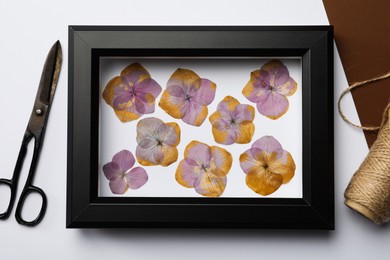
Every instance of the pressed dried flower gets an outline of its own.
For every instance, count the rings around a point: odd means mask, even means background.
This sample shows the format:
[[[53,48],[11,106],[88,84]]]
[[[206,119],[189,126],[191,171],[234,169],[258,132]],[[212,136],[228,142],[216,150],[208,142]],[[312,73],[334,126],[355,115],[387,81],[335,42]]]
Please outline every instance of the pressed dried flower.
[[[227,96],[218,104],[217,111],[212,114],[209,118],[209,120],[212,125],[212,131],[214,138],[214,140],[218,143],[229,145],[229,144],[238,143],[242,144],[249,143],[252,139],[255,129],[253,122],[255,114],[255,111],[253,107],[249,105],[239,103],[238,100],[230,96]]]
[[[137,136],[136,138],[138,145],[136,149],[136,156],[139,163],[145,166],[151,166],[155,165],[168,166],[177,160],[178,156],[178,151],[176,147],[180,141],[180,128],[175,122],[165,123],[157,118],[152,117],[140,120],[137,125]]]
[[[209,146],[198,141],[192,141],[186,146],[184,153],[184,159],[179,164],[176,171],[176,179],[178,183],[187,188],[194,188],[197,193],[209,197],[219,197],[224,191],[226,186],[227,180],[226,176],[230,170],[232,163],[232,155],[227,150],[214,146]]]
[[[164,111],[173,117],[178,119],[182,119],[185,123],[196,126],[200,126],[204,121],[208,113],[207,105],[211,104],[215,96],[216,84],[209,80],[201,78],[193,71],[186,69],[182,69],[178,68],[172,75],[168,81],[166,90],[164,91],[160,100],[159,105]]]
[[[143,186],[148,180],[148,176],[146,172],[143,168],[139,167],[131,168],[135,165],[135,160],[133,155],[130,151],[126,150],[122,150],[113,156],[112,161],[108,163],[103,166],[103,171],[105,176],[109,181],[109,186],[111,190],[114,194],[121,194],[125,193],[129,189],[137,189]]]
[[[156,81],[152,79],[148,71],[138,63],[133,63],[128,66],[121,72],[120,76],[115,77],[109,81],[103,92],[103,98],[107,104],[113,108],[116,115],[122,122],[127,122],[138,119],[140,117],[144,114],[149,114],[154,112],[155,108],[155,100],[161,92],[162,88]]]
[[[276,191],[281,185],[289,182],[294,176],[296,167],[293,159],[290,153],[284,150],[279,142],[273,136],[264,136],[252,144],[251,148],[240,155],[240,166],[246,174],[246,182],[247,186],[260,195],[268,195]]]
[[[259,113],[271,119],[277,119],[286,113],[289,107],[289,102],[287,98],[295,93],[297,88],[297,84],[294,79],[290,77],[287,67],[279,60],[272,60],[262,66],[260,70],[256,70],[251,73],[250,79],[244,88],[242,92],[245,97],[252,102],[256,103]]]

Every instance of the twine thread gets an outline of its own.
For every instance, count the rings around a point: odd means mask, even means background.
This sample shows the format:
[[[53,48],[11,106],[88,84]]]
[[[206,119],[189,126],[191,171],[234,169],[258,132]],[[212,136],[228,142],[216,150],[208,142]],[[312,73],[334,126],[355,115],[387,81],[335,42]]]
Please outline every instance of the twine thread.
[[[361,126],[351,122],[344,114],[342,111],[341,106],[341,101],[344,96],[353,89],[370,83],[388,78],[390,77],[390,71],[387,73],[371,79],[354,83],[344,90],[341,94],[338,100],[338,110],[339,114],[346,123],[355,127],[365,130],[372,131],[376,131],[380,129],[380,126]]]
[[[390,102],[384,111],[381,126],[360,126],[349,121],[347,117],[342,113],[341,109],[340,102],[344,95],[355,88],[372,82],[388,78],[390,77],[390,71],[388,73],[372,79],[355,83],[343,91],[338,100],[338,108],[340,116],[350,125],[357,127],[364,130],[374,131],[379,130],[378,137],[370,149],[369,153],[352,178],[344,194],[346,205],[360,213],[372,221],[376,224],[382,224],[390,220],[390,122],[389,118],[390,114]]]

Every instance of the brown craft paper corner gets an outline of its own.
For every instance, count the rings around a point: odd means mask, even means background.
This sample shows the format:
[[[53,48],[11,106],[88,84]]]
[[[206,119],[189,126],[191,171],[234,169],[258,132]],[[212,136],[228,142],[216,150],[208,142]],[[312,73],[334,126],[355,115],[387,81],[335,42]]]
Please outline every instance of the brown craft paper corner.
[[[323,0],[330,24],[334,26],[335,40],[349,85],[361,81],[371,79],[384,74],[390,71],[390,2],[389,0],[374,0],[370,1],[362,0]],[[353,99],[358,113],[361,125],[368,126],[379,126],[381,122],[383,112],[390,100],[390,79],[383,80],[371,83],[367,86],[354,89],[352,92]],[[368,146],[371,147],[377,136],[377,132],[364,131]],[[342,86],[343,89],[349,86]]]

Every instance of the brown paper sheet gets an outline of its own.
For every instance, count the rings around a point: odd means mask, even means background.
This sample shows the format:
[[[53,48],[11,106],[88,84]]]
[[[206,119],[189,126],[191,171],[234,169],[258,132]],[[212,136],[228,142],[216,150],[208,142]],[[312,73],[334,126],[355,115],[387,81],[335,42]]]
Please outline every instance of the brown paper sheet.
[[[390,71],[390,0],[323,0],[330,24],[334,26],[335,40],[349,85],[359,81],[367,80],[384,74]],[[352,90],[353,99],[362,125],[367,126],[379,126],[381,122],[383,112],[385,108],[390,100],[390,79],[388,78]],[[368,146],[370,147],[376,139],[376,132],[365,131],[365,135]]]

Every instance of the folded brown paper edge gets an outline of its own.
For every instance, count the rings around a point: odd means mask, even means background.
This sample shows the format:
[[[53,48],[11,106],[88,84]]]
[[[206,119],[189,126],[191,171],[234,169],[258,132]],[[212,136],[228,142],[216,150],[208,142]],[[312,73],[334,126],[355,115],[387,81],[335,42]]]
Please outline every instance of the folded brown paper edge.
[[[334,30],[335,40],[345,74],[349,83],[374,77],[378,74],[384,73],[388,70],[390,54],[388,50],[390,39],[388,32],[389,17],[388,13],[390,0],[376,0],[372,1],[356,0],[323,0],[323,4],[330,24],[334,26]],[[354,103],[361,123],[363,125],[379,125],[380,121],[380,113],[386,105],[389,100],[385,101],[390,94],[390,90],[387,86],[386,82],[375,83],[376,90],[354,90],[352,94]],[[371,148],[377,137],[377,132],[363,130],[367,145]]]
[[[365,206],[359,203],[347,198],[344,202],[345,205],[357,212],[369,219],[373,222],[378,225],[385,223],[385,221],[371,210]]]

